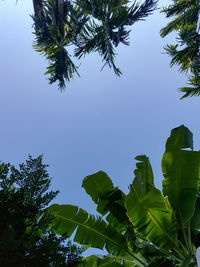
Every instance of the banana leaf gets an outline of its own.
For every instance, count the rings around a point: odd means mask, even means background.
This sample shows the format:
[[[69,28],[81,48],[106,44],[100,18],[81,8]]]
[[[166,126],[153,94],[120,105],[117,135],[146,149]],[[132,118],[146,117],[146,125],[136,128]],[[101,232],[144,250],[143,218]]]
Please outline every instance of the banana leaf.
[[[97,211],[103,215],[109,213],[106,218],[106,220],[110,222],[111,224],[113,220],[113,225],[115,225],[115,227],[120,227],[124,229],[126,229],[122,226],[126,226],[130,224],[129,220],[126,214],[126,209],[124,203],[125,195],[118,187],[114,187],[112,182],[108,175],[104,172],[101,171],[90,176],[86,176],[83,181],[82,186],[91,197],[93,201],[97,204]],[[121,225],[117,226],[117,223]]]
[[[141,156],[136,158],[141,160],[140,164],[137,164],[138,167],[135,171],[136,176],[130,188],[130,192],[126,198],[126,202],[127,214],[130,220],[137,230],[139,232],[149,241],[162,248],[168,248],[173,247],[172,240],[170,236],[172,221],[172,209],[169,204],[167,200],[163,196],[159,190],[154,187],[151,166],[146,156]]]
[[[127,246],[125,237],[116,231],[104,221],[100,217],[94,218],[96,217],[89,215],[84,209],[80,209],[76,206],[68,205],[63,205],[53,204],[48,208],[48,212],[55,217],[54,222],[52,226],[52,230],[59,235],[65,234],[70,238],[75,231],[74,242],[92,247],[103,249],[105,248],[109,254],[112,254],[119,257],[132,259],[133,263],[137,257],[133,253],[129,251]]]
[[[163,156],[161,165],[164,178],[163,183],[163,194],[168,197],[169,201],[175,212],[178,223],[183,226],[190,220],[194,213],[198,190],[199,190],[200,174],[200,152],[194,151],[182,150],[188,148],[193,149],[193,139],[192,134],[187,127],[183,126],[176,128],[171,131],[171,135],[168,139],[166,143],[166,148],[165,152]]]
[[[131,262],[133,261],[124,260],[120,258],[113,257],[112,255],[104,256],[99,256],[93,255],[91,256],[90,256],[83,258],[82,262],[77,265],[77,267],[118,267],[122,266],[124,267],[143,266],[145,266],[140,264],[136,265],[135,265],[136,263]]]

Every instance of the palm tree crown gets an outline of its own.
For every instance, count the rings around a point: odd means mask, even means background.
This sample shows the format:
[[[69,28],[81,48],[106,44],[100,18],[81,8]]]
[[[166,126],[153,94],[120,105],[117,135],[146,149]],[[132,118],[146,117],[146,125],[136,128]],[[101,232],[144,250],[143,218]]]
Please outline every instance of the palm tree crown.
[[[200,37],[199,30],[200,32],[199,16],[200,6],[198,0],[174,0],[173,4],[162,10],[166,15],[167,18],[175,17],[168,25],[161,30],[161,36],[164,37],[173,31],[177,31],[178,35],[177,44],[173,45],[167,45],[165,48],[166,52],[171,56],[171,66],[175,65],[175,64],[180,66],[180,72],[186,72],[190,71],[189,82],[190,87],[183,87],[179,90],[185,93],[182,98],[189,96],[200,95],[200,54],[199,50],[200,44]]]
[[[121,74],[120,69],[116,66],[114,61],[116,53],[115,48],[121,43],[128,45],[128,40],[130,31],[126,28],[132,25],[136,22],[142,20],[147,16],[152,13],[156,6],[157,0],[146,0],[141,4],[127,0],[65,0],[33,0],[34,13],[33,17],[35,38],[34,46],[35,50],[45,55],[49,63],[46,74],[50,74],[49,80],[50,84],[58,80],[60,89],[65,88],[65,81],[69,81],[75,73],[78,74],[78,68],[73,62],[67,48],[73,45],[74,49],[74,56],[78,59],[90,52],[98,52],[102,58],[104,63],[103,67],[107,65],[112,68],[117,75]]]

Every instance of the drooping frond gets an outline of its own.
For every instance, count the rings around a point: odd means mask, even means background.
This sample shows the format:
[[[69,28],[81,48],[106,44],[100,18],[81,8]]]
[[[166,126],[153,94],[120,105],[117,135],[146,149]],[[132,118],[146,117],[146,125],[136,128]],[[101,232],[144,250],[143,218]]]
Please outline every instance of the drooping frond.
[[[116,55],[115,48],[121,43],[129,45],[128,39],[130,31],[125,28],[132,25],[137,21],[142,20],[150,14],[156,7],[157,1],[153,0],[147,0],[141,5],[135,2],[130,6],[128,6],[128,1],[107,1],[103,0],[99,1],[95,0],[85,1],[79,0],[78,3],[82,8],[85,8],[87,13],[93,17],[90,22],[87,26],[87,31],[83,31],[79,37],[76,44],[75,55],[79,58],[84,55],[91,52],[98,52],[102,58],[104,63],[103,67],[107,65],[114,70],[115,74],[120,75],[121,73],[120,69],[116,66],[114,61]]]
[[[61,0],[57,1],[49,0],[43,0],[39,15],[35,15],[31,17],[33,17],[35,33],[35,39],[34,46],[35,50],[39,52],[45,56],[49,63],[49,65],[45,74],[50,74],[49,83],[51,84],[57,81],[60,89],[65,88],[65,81],[70,81],[75,73],[79,76],[78,72],[77,67],[73,62],[66,48],[67,46],[72,45],[75,40],[80,33],[88,19],[78,7],[68,1]]]
[[[192,5],[192,1],[174,1],[174,4],[167,7],[168,8],[163,8],[161,12],[164,12],[167,18],[178,15],[180,15],[184,14],[186,9],[187,9]]]
[[[79,77],[78,69],[77,71],[77,66],[73,63],[68,52],[67,51],[64,47],[59,47],[61,48],[56,48],[51,50],[51,53],[46,53],[47,59],[50,63],[45,74],[50,74],[49,83],[51,84],[57,81],[59,82],[59,87],[61,90],[66,87],[65,86],[65,80],[69,82],[72,77],[73,79],[73,74],[76,73]]]
[[[199,16],[200,8],[199,1],[195,0],[193,1],[189,1],[185,0],[179,1],[174,0],[174,4],[167,7],[162,10],[168,18],[175,16],[175,18],[165,27],[161,29],[161,36],[164,37],[173,31],[177,32],[178,36],[176,45],[167,45],[165,48],[166,51],[172,59],[170,64],[171,66],[176,65],[180,66],[180,71],[186,72],[190,72],[192,76],[189,79],[189,84],[195,87],[184,87],[180,88],[180,92],[186,92],[186,94],[182,97],[198,95],[199,82],[200,76],[200,45],[199,22]]]
[[[121,75],[120,69],[116,66],[115,61],[116,53],[115,48],[121,43],[129,46],[128,38],[129,40],[130,29],[126,29],[138,21],[143,20],[154,11],[158,0],[145,0],[141,5],[135,1],[131,4],[130,0],[74,0],[33,0],[34,12],[33,16],[35,39],[34,46],[35,50],[43,54],[49,62],[46,74],[50,74],[49,82],[52,83],[58,80],[61,90],[65,85],[65,81],[69,81],[77,71],[77,68],[70,57],[67,51],[67,46],[74,46],[75,57],[80,58],[88,53],[94,52],[98,52],[102,59],[103,63],[102,70],[106,65],[113,69],[116,75]]]
[[[167,26],[161,29],[160,34],[162,38],[163,36],[163,38],[170,33],[175,30],[178,30],[180,26],[179,26],[183,20],[184,18],[183,14],[182,16],[176,18],[168,24],[167,25]]]
[[[129,11],[129,15],[128,24],[126,25],[131,25],[136,22],[142,20],[143,20],[155,10],[157,5],[157,1],[151,0],[145,0],[145,2],[144,3],[140,5],[135,3],[130,7]]]
[[[188,46],[181,50],[177,50],[177,45],[167,45],[165,48],[166,52],[172,57],[170,64],[171,66],[178,65],[180,66],[180,71],[186,72],[190,69],[188,68],[192,68],[192,65],[194,65],[194,63],[193,61],[196,55],[196,47],[192,46]]]
[[[180,92],[183,92],[184,94],[181,98],[181,99],[191,96],[189,97],[196,96],[200,96],[200,80],[199,76],[191,75],[189,79],[189,83],[188,81],[189,86],[187,87],[183,87],[179,88]]]

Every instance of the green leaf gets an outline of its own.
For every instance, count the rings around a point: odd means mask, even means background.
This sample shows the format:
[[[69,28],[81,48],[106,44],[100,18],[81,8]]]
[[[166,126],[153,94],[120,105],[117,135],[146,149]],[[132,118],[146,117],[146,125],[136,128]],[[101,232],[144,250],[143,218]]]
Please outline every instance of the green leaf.
[[[81,244],[102,249],[105,247],[109,253],[113,253],[115,255],[126,255],[127,251],[127,247],[126,243],[125,238],[108,225],[101,218],[97,218],[97,219],[93,216],[89,216],[87,212],[82,209],[80,209],[76,206],[68,205],[59,205],[55,204],[49,207],[48,210],[51,214],[55,216],[55,221],[53,229],[59,235],[66,233],[70,236],[76,231],[74,241]]]
[[[148,266],[149,267],[153,267],[157,266],[162,267],[173,267],[175,266],[173,261],[171,261],[165,258],[157,257],[159,258],[155,258]]]
[[[178,30],[179,26],[179,25],[183,19],[184,17],[185,16],[181,16],[179,17],[178,17],[169,23],[168,22],[167,26],[161,29],[160,34],[162,38],[166,37],[166,35],[167,35],[173,31],[176,30]]]
[[[119,267],[121,266],[126,267],[130,267],[134,266],[134,262],[132,261],[125,260],[121,258],[117,258],[112,256],[113,255],[103,256],[99,256],[93,255],[83,258],[83,259],[81,263],[76,266],[79,267]],[[142,265],[136,265],[139,266],[144,266]]]
[[[104,197],[110,193],[114,188],[112,181],[106,173],[102,171],[101,171],[92,175],[86,176],[83,181],[82,186],[90,196],[94,202],[98,205]],[[99,207],[99,211],[97,207],[97,209],[101,214],[102,212],[100,208]]]
[[[106,219],[110,220],[110,223],[114,218],[114,223],[116,226],[116,221],[124,226],[129,224],[130,223],[128,218],[126,215],[126,210],[124,204],[125,194],[120,190],[116,187],[114,187],[112,182],[108,175],[104,172],[101,171],[90,176],[86,176],[83,181],[82,186],[91,197],[93,201],[97,204],[97,211],[103,215],[108,214],[106,213],[110,212],[107,217]]]
[[[187,267],[191,265],[189,265],[191,262],[192,256],[190,253],[183,261],[180,265],[180,267]]]
[[[77,267],[96,267],[101,266],[103,262],[106,264],[109,262],[110,265],[113,260],[111,257],[107,257],[105,260],[103,257],[99,257],[94,255],[92,255],[84,258],[83,258],[82,262],[80,264],[79,263]]]
[[[148,158],[146,155],[141,155],[134,158],[139,161],[141,161],[136,163],[136,167],[137,167],[134,171],[135,176],[139,175],[138,174],[142,176],[142,183],[143,181],[142,188],[143,193],[144,195],[147,191],[148,193],[148,186],[154,186],[154,178],[152,168]]]
[[[196,200],[195,207],[195,211],[193,217],[191,219],[191,230],[196,229],[194,230],[199,230],[200,228],[200,196],[198,195]]]
[[[176,214],[176,216],[181,225],[185,225],[187,223],[194,213],[195,204],[199,186],[200,174],[200,152],[181,150],[184,148],[193,148],[193,143],[192,134],[189,129],[182,125],[182,126],[176,128],[171,131],[171,135],[168,139],[166,145],[166,151],[163,156],[161,166],[162,164],[162,171],[164,176],[163,185],[163,194],[168,197],[169,201],[173,208]]]
[[[126,202],[127,214],[131,222],[144,237],[159,247],[172,247],[171,239],[169,235],[170,229],[172,222],[172,210],[162,195],[161,192],[152,185],[152,178],[151,167],[147,157],[143,157],[143,168],[135,170],[136,176],[130,188],[130,192],[126,198]]]
[[[174,150],[178,150],[186,148],[190,148],[193,149],[193,135],[191,131],[186,127],[183,125],[179,126],[181,127],[174,128],[171,132],[171,136],[167,139],[166,146],[166,152],[172,151]]]
[[[186,0],[172,0],[173,4],[172,4],[160,11],[165,13],[167,18],[173,17],[172,22],[168,23],[166,27],[162,28],[160,32],[161,36],[164,37],[173,31],[177,32],[176,45],[168,45],[165,49],[169,55],[172,59],[170,65],[172,66],[176,64],[180,66],[179,72],[186,72],[190,71],[194,75],[196,80],[199,80],[200,76],[199,53],[199,40],[200,36],[198,28],[199,28],[199,1],[197,0],[190,1]],[[189,85],[193,85],[195,87],[182,87],[178,90],[186,93],[180,98],[182,99],[189,96],[199,96],[199,81],[197,84],[195,80],[195,83]],[[188,76],[189,82],[193,76]]]

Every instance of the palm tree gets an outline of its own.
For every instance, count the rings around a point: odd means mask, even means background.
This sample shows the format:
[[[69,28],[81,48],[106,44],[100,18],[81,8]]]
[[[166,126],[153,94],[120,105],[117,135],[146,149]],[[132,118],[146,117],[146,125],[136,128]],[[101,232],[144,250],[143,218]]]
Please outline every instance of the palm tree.
[[[162,10],[166,15],[167,18],[175,17],[168,25],[161,30],[161,36],[164,37],[173,31],[177,31],[178,34],[177,43],[176,45],[167,45],[165,48],[166,52],[172,57],[171,62],[171,66],[175,65],[175,64],[180,66],[180,72],[186,72],[190,71],[189,82],[190,87],[183,87],[179,90],[185,93],[182,98],[189,96],[200,95],[200,54],[199,50],[200,44],[200,37],[199,30],[200,32],[199,18],[199,14],[200,10],[199,1],[197,0],[190,1],[186,0],[180,1],[174,0],[174,4],[167,7]]]
[[[128,39],[130,31],[126,28],[132,25],[136,22],[142,20],[147,16],[152,13],[156,6],[157,0],[146,0],[140,5],[135,2],[132,5],[129,0],[78,0],[74,1],[70,0],[33,0],[34,12],[33,19],[36,39],[34,45],[35,50],[45,55],[47,59],[50,63],[45,74],[50,74],[49,83],[53,83],[58,80],[60,89],[65,88],[65,80],[69,81],[73,77],[74,73],[78,74],[78,68],[73,62],[69,53],[66,48],[73,45],[75,49],[75,56],[79,59],[84,55],[91,52],[98,52],[103,59],[104,64],[103,67],[107,65],[114,70],[117,75],[121,74],[120,68],[116,67],[114,60],[116,55],[115,48],[121,43],[128,45]]]

